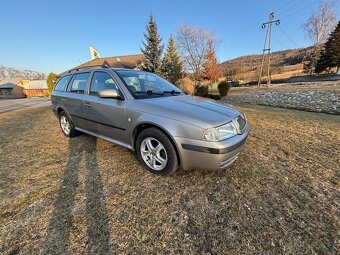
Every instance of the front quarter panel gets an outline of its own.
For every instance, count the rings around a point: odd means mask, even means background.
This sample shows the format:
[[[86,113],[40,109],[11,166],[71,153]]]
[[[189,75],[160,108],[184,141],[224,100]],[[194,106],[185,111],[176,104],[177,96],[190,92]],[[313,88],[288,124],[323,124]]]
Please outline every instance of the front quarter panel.
[[[172,137],[184,137],[194,139],[201,139],[204,131],[202,128],[183,122],[166,117],[140,111],[135,111],[131,110],[127,110],[127,114],[126,116],[128,120],[131,124],[127,130],[127,137],[131,137],[131,142],[133,145],[133,133],[136,127],[143,124],[150,124],[158,127],[164,131]]]

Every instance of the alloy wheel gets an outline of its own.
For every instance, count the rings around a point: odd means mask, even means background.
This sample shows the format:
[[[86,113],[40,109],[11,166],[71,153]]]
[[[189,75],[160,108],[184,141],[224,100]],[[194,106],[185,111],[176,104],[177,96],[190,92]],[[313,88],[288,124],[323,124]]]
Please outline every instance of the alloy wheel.
[[[62,127],[63,132],[67,135],[71,134],[70,133],[71,127],[70,123],[66,117],[65,116],[61,116],[60,119],[61,129]]]
[[[166,150],[164,146],[161,142],[156,139],[152,137],[146,137],[142,142],[140,148],[141,155],[144,162],[152,169],[156,171],[160,171],[160,170],[164,169],[167,164],[168,160],[168,156]]]

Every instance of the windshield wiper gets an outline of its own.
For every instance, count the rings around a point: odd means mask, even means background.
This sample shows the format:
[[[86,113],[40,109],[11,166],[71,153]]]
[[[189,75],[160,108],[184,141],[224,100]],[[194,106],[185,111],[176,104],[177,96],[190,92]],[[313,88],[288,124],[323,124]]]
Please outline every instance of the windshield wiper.
[[[140,94],[153,95],[162,95],[165,93],[151,90],[146,90],[148,91],[137,91],[132,93],[136,94]]]
[[[166,93],[170,93],[172,95],[179,94],[182,92],[178,91],[172,90],[170,91],[163,91],[164,95]]]

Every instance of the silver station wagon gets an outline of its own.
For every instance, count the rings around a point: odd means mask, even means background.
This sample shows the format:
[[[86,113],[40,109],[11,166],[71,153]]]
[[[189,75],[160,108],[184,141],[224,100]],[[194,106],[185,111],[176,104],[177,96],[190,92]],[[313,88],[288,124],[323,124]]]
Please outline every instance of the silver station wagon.
[[[136,152],[138,158],[143,166],[149,171],[156,174],[166,175],[175,171],[180,165],[182,169],[220,169],[226,167],[236,160],[239,154],[243,150],[249,131],[249,127],[243,114],[235,108],[221,104],[215,101],[187,95],[175,86],[153,73],[128,69],[119,69],[104,67],[97,67],[81,70],[77,69],[62,76],[56,84],[51,97],[53,111],[59,119],[61,129],[65,136],[73,137],[80,133],[85,133],[122,146]]]

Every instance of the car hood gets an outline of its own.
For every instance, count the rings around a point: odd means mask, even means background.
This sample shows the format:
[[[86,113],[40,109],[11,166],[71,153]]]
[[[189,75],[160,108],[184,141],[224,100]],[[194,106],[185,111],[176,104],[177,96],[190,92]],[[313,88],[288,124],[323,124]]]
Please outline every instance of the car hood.
[[[173,96],[154,98],[136,100],[140,104],[144,104],[139,106],[142,111],[161,116],[192,124],[203,128],[219,126],[228,122],[233,118],[241,114],[239,111],[231,106],[219,103],[214,100],[191,96],[183,95],[178,96]]]

